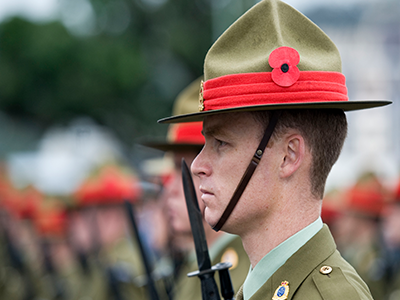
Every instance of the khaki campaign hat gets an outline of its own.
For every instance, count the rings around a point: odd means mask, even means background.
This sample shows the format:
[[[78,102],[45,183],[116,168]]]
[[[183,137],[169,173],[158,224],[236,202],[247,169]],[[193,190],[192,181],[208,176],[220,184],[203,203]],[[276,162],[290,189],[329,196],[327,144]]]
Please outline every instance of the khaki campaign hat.
[[[341,109],[345,111],[357,110],[383,106],[392,102],[384,100],[367,100],[349,101],[344,76],[341,72],[341,59],[337,48],[331,40],[321,29],[305,16],[292,7],[278,0],[264,0],[255,5],[236,21],[220,36],[207,53],[204,64],[204,82],[199,87],[198,111],[194,113],[179,114],[159,120],[160,123],[172,123],[202,121],[205,116],[230,112],[287,109]]]
[[[154,140],[141,142],[142,145],[163,151],[182,151],[191,150],[200,151],[205,143],[205,139],[201,132],[202,130],[202,122],[191,122],[187,123],[170,124],[168,129],[167,138],[162,140],[156,141]],[[181,115],[196,112],[198,108],[199,87],[203,77],[201,77],[195,80],[178,95],[175,101],[173,109],[173,115]]]

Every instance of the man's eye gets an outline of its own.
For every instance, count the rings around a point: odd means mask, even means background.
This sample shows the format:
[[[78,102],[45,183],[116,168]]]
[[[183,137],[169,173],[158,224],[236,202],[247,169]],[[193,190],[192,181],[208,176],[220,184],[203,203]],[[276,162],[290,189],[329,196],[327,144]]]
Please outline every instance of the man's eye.
[[[225,146],[227,143],[221,140],[216,139],[216,140],[218,144],[218,146]]]

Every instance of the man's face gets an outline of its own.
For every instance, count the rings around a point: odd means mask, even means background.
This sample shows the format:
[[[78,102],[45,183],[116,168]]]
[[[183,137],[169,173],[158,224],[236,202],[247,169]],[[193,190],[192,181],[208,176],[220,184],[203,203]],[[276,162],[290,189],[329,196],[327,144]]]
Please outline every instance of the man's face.
[[[399,232],[400,224],[400,204],[393,204],[386,207],[383,212],[383,233],[385,241],[389,247],[400,248],[400,230]]]
[[[189,166],[198,152],[192,151],[188,151],[186,152],[180,152],[174,153],[174,158],[175,168],[170,179],[165,187],[163,200],[164,198],[168,221],[171,226],[174,233],[183,234],[191,234],[191,229],[186,204],[182,182],[181,163],[182,157]],[[198,189],[199,183],[198,178],[193,178],[196,189],[198,199],[200,200],[201,195]],[[203,211],[204,207],[202,201],[199,201],[200,210]]]
[[[211,226],[215,226],[229,202],[238,184],[258,146],[260,140],[260,136],[263,131],[261,124],[254,119],[251,114],[246,113],[230,113],[211,116],[206,117],[203,124],[203,131],[206,141],[205,147],[193,162],[191,167],[192,171],[200,180],[201,199],[205,206],[205,219]],[[240,234],[247,226],[258,225],[265,216],[265,212],[269,205],[266,199],[270,198],[269,193],[273,192],[274,178],[270,175],[278,165],[270,162],[274,160],[271,149],[267,147],[265,153],[253,176],[227,222],[223,227],[224,231]],[[268,166],[269,171],[265,168]]]

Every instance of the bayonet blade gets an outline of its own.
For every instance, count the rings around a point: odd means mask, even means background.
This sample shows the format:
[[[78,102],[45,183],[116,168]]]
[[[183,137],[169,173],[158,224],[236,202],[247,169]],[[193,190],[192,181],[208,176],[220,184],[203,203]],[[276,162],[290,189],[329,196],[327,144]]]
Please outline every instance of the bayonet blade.
[[[204,230],[202,218],[202,214],[200,210],[192,177],[191,176],[190,171],[184,159],[182,159],[182,178],[186,202],[191,226],[192,234],[193,235],[196,252],[197,259],[200,273],[202,271],[211,269],[211,263],[208,251],[208,248]]]

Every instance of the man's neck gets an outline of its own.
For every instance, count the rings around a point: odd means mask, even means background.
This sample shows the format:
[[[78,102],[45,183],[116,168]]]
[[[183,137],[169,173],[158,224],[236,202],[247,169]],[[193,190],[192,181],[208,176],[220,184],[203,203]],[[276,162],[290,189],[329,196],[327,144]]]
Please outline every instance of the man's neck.
[[[260,260],[273,249],[290,237],[309,225],[315,221],[319,216],[319,207],[316,203],[313,208],[306,209],[302,208],[292,209],[292,212],[277,212],[266,217],[264,224],[246,233],[241,234],[243,245],[246,252],[249,257],[252,267],[255,267]]]
[[[209,247],[213,245],[216,240],[224,234],[222,231],[216,232],[207,224],[204,225],[207,242]]]

